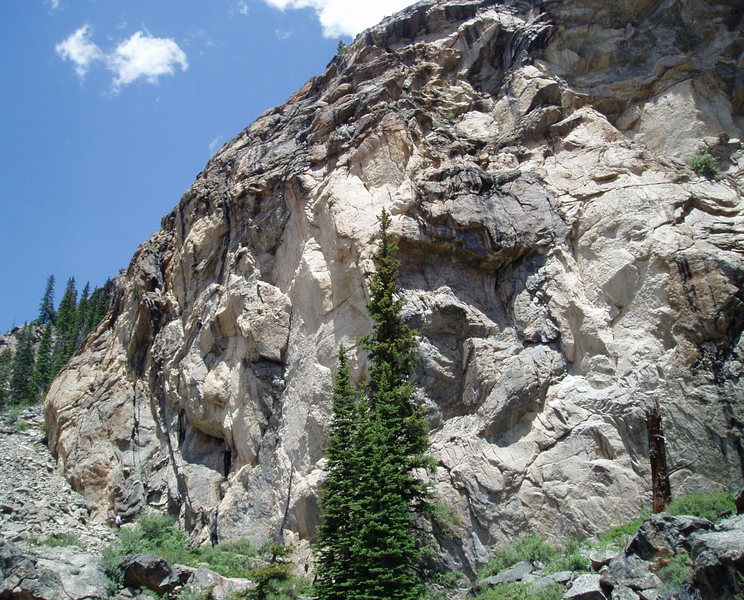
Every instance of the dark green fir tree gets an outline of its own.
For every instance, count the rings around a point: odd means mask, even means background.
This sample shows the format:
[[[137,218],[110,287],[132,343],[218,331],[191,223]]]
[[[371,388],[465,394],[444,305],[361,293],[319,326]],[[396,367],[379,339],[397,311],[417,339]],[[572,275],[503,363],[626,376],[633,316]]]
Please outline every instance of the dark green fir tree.
[[[39,313],[36,323],[43,325],[53,322],[55,317],[54,302],[54,292],[55,280],[54,275],[50,275],[47,280],[44,294],[40,302]]]
[[[53,356],[54,372],[55,376],[65,365],[74,352],[75,348],[77,333],[77,291],[74,277],[69,277],[64,294],[58,308],[55,322],[56,338],[54,353]]]
[[[0,409],[9,402],[9,385],[12,368],[12,354],[9,349],[0,350]]]
[[[9,386],[9,399],[11,404],[33,404],[40,398],[33,381],[34,363],[34,342],[32,328],[28,323],[23,326],[18,336],[16,348],[12,363]]]
[[[45,395],[54,376],[54,367],[52,353],[52,326],[50,322],[44,328],[36,353],[33,374],[33,381],[36,388],[41,395]]]
[[[358,455],[356,446],[357,420],[356,390],[351,380],[346,349],[342,345],[338,355],[338,367],[333,390],[333,417],[329,426],[328,467],[328,474],[322,485],[321,506],[325,520],[317,532],[322,543],[318,546],[317,587],[321,597],[326,600],[345,600],[353,591],[350,587],[354,582],[352,575],[354,566],[352,549],[355,543],[356,534],[353,514],[359,475]]]
[[[319,587],[321,600],[418,600],[423,594],[425,546],[417,536],[417,515],[430,514],[432,507],[430,486],[413,474],[420,469],[433,469],[433,461],[425,455],[428,445],[427,426],[420,409],[412,400],[413,387],[409,380],[415,370],[416,342],[414,333],[403,321],[401,314],[405,302],[398,293],[397,280],[400,264],[395,257],[397,248],[389,231],[390,217],[384,210],[380,219],[380,239],[373,258],[376,270],[370,281],[369,313],[374,323],[372,332],[363,338],[362,342],[369,355],[371,365],[364,398],[354,404],[352,432],[345,454],[349,457],[350,474],[341,473],[338,461],[329,459],[328,477],[331,483],[325,488],[322,502],[328,526],[320,529],[319,541],[320,555]],[[344,377],[340,366],[335,389]],[[323,550],[332,547],[334,551],[330,557]],[[346,487],[336,482],[344,479],[349,480]],[[344,534],[333,537],[330,533],[339,531]]]

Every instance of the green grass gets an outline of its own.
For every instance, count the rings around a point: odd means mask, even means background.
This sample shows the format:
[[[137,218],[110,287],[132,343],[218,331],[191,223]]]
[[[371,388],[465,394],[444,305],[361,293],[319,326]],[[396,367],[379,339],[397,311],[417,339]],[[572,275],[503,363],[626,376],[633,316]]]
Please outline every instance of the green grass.
[[[121,583],[122,575],[119,566],[126,556],[139,553],[158,556],[169,562],[192,566],[206,564],[208,568],[226,577],[248,578],[249,572],[246,566],[248,559],[257,556],[257,552],[249,540],[234,540],[212,547],[188,547],[186,533],[173,527],[173,521],[167,516],[144,514],[136,520],[136,527],[121,529],[118,540],[103,550],[102,555],[103,563],[109,577],[116,583]]]
[[[270,563],[257,569],[250,570],[246,567],[249,560],[260,556],[266,560],[290,552],[282,546],[267,545],[260,554],[248,539],[229,540],[213,547],[188,547],[186,533],[175,528],[171,519],[165,515],[145,514],[137,518],[134,528],[121,528],[118,540],[103,550],[102,560],[113,591],[123,587],[123,574],[119,566],[126,556],[139,553],[155,555],[169,562],[195,567],[204,566],[224,576],[256,580],[264,579],[265,600],[290,600],[302,595],[312,595],[312,586],[307,579],[290,575],[290,564],[281,562]],[[195,598],[207,600],[211,597],[208,592],[198,592],[187,590],[184,594],[184,600]],[[255,594],[249,593],[239,597],[254,598]]]
[[[40,544],[51,547],[62,547],[75,546],[85,550],[84,544],[74,535],[69,533],[63,533],[59,534],[56,534],[45,539]]]
[[[736,515],[736,508],[733,497],[730,493],[726,492],[712,493],[696,492],[673,500],[668,506],[664,512],[671,515],[691,515],[704,518],[714,522],[719,521],[721,513],[730,510]]]
[[[658,569],[657,574],[664,584],[664,591],[666,592],[678,589],[684,584],[692,581],[692,569],[688,564],[689,558],[688,554],[684,552],[680,552],[671,559],[667,564],[662,566]]]
[[[539,561],[545,563],[556,554],[556,549],[551,545],[543,541],[537,537],[527,537],[525,538],[520,538],[511,544],[498,547],[494,550],[492,555],[487,563],[482,569],[479,575],[481,579],[489,577],[522,561]]]
[[[603,549],[608,549],[615,548],[620,549],[624,548],[638,531],[645,517],[643,517],[622,524],[612,528],[599,536],[599,547]]]
[[[566,570],[581,571],[590,571],[589,560],[580,554],[583,544],[575,540],[567,540],[563,547],[559,549],[537,537],[518,538],[514,543],[496,548],[488,562],[483,568],[479,575],[480,579],[486,578],[523,561],[536,561],[544,564],[544,573],[548,574]]]
[[[542,588],[534,589],[528,584],[513,583],[495,585],[475,596],[475,600],[562,600],[564,593],[561,586],[557,584],[553,584]]]

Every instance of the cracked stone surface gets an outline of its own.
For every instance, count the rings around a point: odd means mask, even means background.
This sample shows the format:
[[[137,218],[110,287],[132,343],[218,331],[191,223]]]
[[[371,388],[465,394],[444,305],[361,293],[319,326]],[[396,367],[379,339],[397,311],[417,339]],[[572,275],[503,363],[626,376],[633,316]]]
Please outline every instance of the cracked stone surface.
[[[379,212],[389,209],[401,250],[401,292],[408,301],[404,316],[419,334],[420,360],[414,383],[430,424],[431,454],[439,461],[435,492],[459,520],[443,556],[448,566],[472,574],[492,546],[528,532],[551,538],[591,535],[631,518],[650,505],[650,473],[644,415],[657,402],[663,416],[673,491],[727,489],[742,486],[744,219],[742,208],[744,101],[744,44],[740,0],[628,0],[620,3],[595,0],[453,0],[420,2],[364,33],[283,105],[264,114],[220,150],[153,236],[140,246],[117,286],[112,312],[52,385],[46,407],[50,444],[60,468],[98,519],[129,518],[147,505],[177,515],[196,541],[248,536],[258,543],[274,538],[308,549],[319,518],[317,491],[323,472],[332,375],[339,343],[350,346],[356,378],[367,368],[356,341],[369,330],[365,287]],[[702,150],[716,156],[722,176],[712,181],[692,173],[687,163]]]

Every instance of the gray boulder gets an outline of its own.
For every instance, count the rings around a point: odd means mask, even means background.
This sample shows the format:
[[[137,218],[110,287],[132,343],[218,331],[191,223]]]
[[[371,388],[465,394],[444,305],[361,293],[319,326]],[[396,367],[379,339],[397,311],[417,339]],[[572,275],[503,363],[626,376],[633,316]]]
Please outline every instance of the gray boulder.
[[[612,590],[611,596],[611,600],[639,600],[638,594],[633,590],[627,586],[619,585]]]
[[[601,574],[601,583],[612,588],[619,586],[625,586],[635,590],[657,589],[662,587],[662,582],[655,574],[650,571],[650,564],[635,555],[619,555],[611,560],[606,570]]]
[[[627,546],[626,553],[636,555],[644,560],[654,560],[659,556],[669,557],[676,555],[681,548],[688,553],[690,549],[689,537],[694,533],[700,531],[711,531],[715,525],[706,519],[690,516],[676,516],[657,514],[645,520],[634,537]]]
[[[699,590],[687,584],[682,587],[682,588],[660,596],[658,600],[702,600]]]
[[[598,575],[590,574],[585,574],[576,578],[571,586],[563,597],[568,600],[608,600],[608,596],[604,592]]]
[[[744,574],[744,516],[738,516],[726,520],[719,524],[715,531],[698,532],[691,539],[691,554],[694,565],[694,585],[699,588],[704,600],[717,600],[725,598],[732,598],[743,591],[742,578]]]
[[[145,588],[160,594],[171,592],[182,583],[178,575],[167,561],[155,556],[138,554],[127,557],[121,564],[124,575],[124,582],[127,587],[135,588]]]
[[[245,579],[224,577],[208,569],[202,568],[197,568],[175,566],[181,568],[184,572],[188,572],[188,580],[184,590],[187,592],[201,593],[208,592],[213,600],[226,600],[241,592],[254,590],[257,586],[252,581]]]
[[[102,600],[109,597],[106,578],[96,557],[75,547],[55,548],[41,547],[32,551],[24,551],[12,544],[0,542],[0,598],[5,600]]]

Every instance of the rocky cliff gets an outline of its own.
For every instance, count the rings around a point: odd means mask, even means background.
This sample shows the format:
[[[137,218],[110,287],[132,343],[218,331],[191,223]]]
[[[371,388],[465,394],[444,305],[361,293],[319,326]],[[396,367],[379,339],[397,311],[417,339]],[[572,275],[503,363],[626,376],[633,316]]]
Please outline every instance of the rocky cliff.
[[[148,505],[177,514],[198,541],[246,536],[260,542],[273,537],[306,546],[318,521],[317,485],[323,474],[324,431],[330,417],[329,392],[339,343],[352,347],[357,376],[366,368],[356,340],[369,330],[365,286],[379,211],[391,210],[403,262],[400,285],[407,300],[406,318],[420,336],[420,360],[415,382],[430,423],[431,454],[437,459],[436,494],[460,519],[446,552],[450,563],[472,573],[490,545],[521,534],[582,535],[600,531],[649,507],[651,479],[645,415],[656,404],[661,409],[673,492],[741,486],[743,480],[744,260],[744,150],[744,7],[739,0],[424,0],[364,33],[283,105],[266,113],[221,149],[152,237],[138,249],[117,291],[112,312],[53,384],[46,407],[50,444],[65,474],[100,518],[132,514]],[[709,180],[691,171],[688,161],[705,150],[716,158],[721,175]]]

